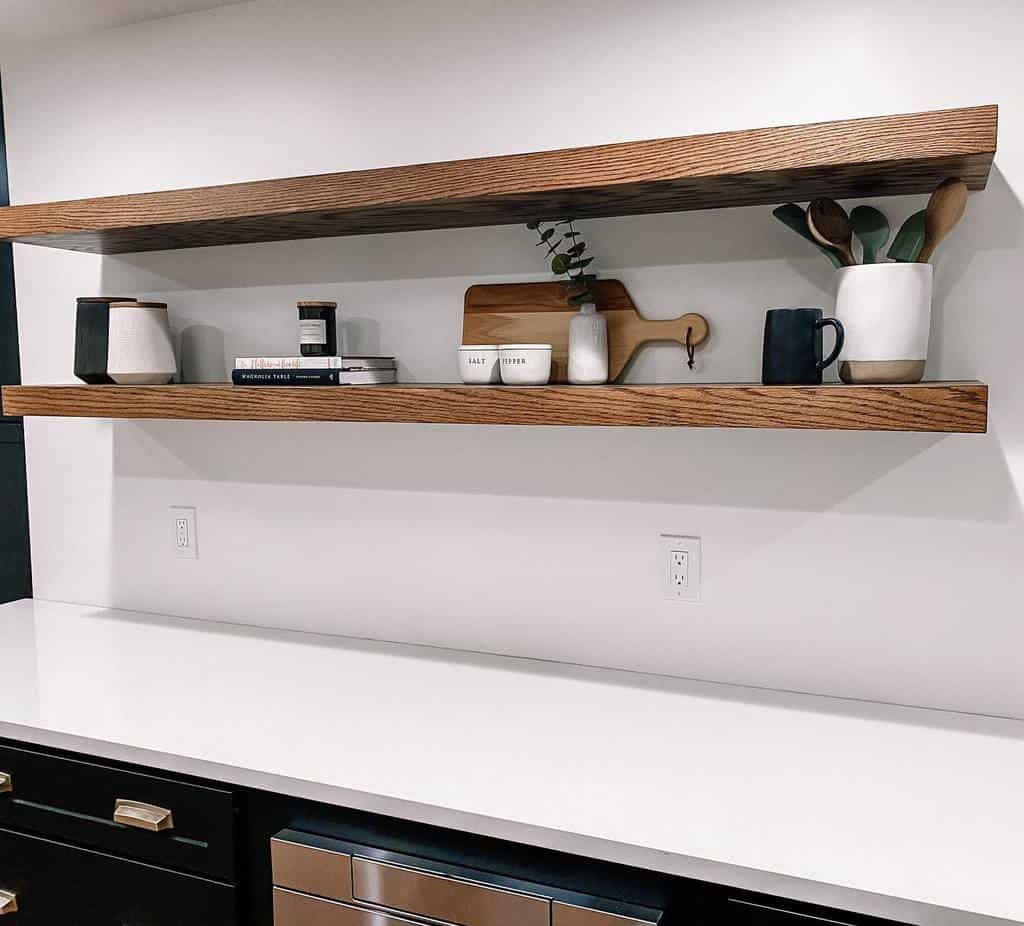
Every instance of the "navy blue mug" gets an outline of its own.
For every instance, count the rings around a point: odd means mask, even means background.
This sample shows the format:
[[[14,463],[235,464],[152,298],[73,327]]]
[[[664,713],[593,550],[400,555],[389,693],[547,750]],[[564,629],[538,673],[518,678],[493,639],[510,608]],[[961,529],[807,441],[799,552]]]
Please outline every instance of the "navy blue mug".
[[[845,336],[842,323],[835,318],[824,318],[822,310],[814,308],[770,309],[766,314],[761,382],[765,385],[821,385],[822,371],[837,359],[843,347]],[[835,329],[835,346],[827,358],[823,359],[823,342],[822,329],[829,325]]]

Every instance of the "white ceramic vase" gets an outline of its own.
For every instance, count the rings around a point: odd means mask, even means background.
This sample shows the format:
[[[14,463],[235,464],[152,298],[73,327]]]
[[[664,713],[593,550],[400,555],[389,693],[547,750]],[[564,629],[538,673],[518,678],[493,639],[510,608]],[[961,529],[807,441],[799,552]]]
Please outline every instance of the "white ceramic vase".
[[[932,293],[932,265],[920,263],[886,263],[844,267],[837,271],[836,316],[845,329],[845,344],[839,359],[839,374],[843,382],[853,384],[902,384],[919,382],[924,376],[930,330]]]
[[[598,313],[595,303],[584,303],[570,321],[568,369],[568,380],[570,384],[601,384],[608,382],[608,344],[607,321],[605,317]]]

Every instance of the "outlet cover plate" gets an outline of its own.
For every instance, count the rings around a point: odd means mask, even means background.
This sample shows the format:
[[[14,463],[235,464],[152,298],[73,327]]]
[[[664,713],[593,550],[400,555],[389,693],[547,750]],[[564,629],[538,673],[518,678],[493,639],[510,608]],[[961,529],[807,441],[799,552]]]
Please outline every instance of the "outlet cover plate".
[[[659,565],[663,595],[667,600],[695,603],[702,601],[702,567],[701,540],[697,537],[671,534],[662,534],[660,538]],[[686,554],[682,558],[677,554]]]
[[[198,559],[198,543],[196,521],[196,511],[195,507],[171,506],[171,514],[172,540],[176,554],[179,558]]]

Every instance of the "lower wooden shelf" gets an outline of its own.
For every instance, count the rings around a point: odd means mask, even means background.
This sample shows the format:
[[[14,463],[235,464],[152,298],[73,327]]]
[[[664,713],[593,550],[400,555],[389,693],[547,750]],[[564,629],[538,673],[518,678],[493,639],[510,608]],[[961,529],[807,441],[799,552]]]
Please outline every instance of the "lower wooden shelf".
[[[296,387],[236,387],[228,384],[145,386],[3,386],[3,408],[8,415],[129,419],[372,422],[553,426],[705,427],[984,433],[987,428],[988,386],[977,382],[950,382],[897,386],[766,386],[740,384],[504,387],[498,386],[425,385]]]

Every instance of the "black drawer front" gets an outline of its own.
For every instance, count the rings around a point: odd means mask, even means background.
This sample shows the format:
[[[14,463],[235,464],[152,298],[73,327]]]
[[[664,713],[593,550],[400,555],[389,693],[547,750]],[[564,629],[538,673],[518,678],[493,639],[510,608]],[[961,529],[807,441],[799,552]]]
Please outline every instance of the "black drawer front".
[[[784,900],[775,901],[769,898],[753,899],[728,898],[722,915],[723,921],[738,926],[860,926],[865,923],[881,923],[882,921],[836,911],[805,907],[801,909],[790,909]]]
[[[0,826],[26,831],[140,860],[233,882],[235,878],[234,804],[231,792],[149,775],[115,769],[89,762],[67,759],[0,745],[0,772],[10,776],[10,790],[0,794]],[[146,803],[172,811],[174,828],[154,833],[113,821],[117,799]]]
[[[0,891],[14,896],[18,911],[4,916],[0,922],[14,926],[230,926],[236,922],[234,888],[216,882],[53,842],[43,838],[18,834],[0,829]]]

